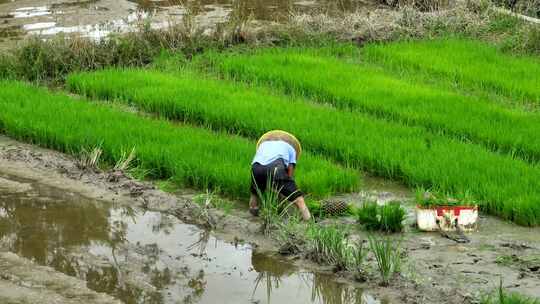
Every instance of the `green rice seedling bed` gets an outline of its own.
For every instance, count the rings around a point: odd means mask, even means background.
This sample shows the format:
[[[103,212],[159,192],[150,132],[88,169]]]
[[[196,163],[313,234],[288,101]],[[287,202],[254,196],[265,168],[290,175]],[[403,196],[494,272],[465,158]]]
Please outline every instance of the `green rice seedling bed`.
[[[288,93],[293,93],[308,97],[322,103],[330,103],[339,108],[368,113],[381,118],[394,120],[410,125],[418,125],[439,133],[481,144],[495,151],[504,151],[534,162],[540,161],[540,115],[515,111],[477,98],[402,80],[386,74],[375,68],[350,63],[331,56],[315,55],[309,50],[287,49],[266,49],[252,54],[236,53],[232,55],[210,54],[205,57],[217,71],[232,78],[276,86]]]
[[[366,46],[363,50],[364,57],[371,61],[402,71],[409,71],[417,73],[421,73],[447,81],[466,89],[473,89],[485,91],[512,98],[522,102],[540,103],[540,59],[532,57],[516,57],[503,53],[495,47],[483,42],[454,38],[444,38],[443,39],[416,41],[406,41],[384,44],[373,44]]]
[[[477,199],[482,201],[481,206],[484,210],[524,225],[540,225],[540,170],[520,160],[488,151],[480,146],[432,134],[423,128],[412,127],[389,121],[375,119],[369,115],[338,110],[334,108],[276,94],[263,88],[210,79],[192,72],[172,75],[152,71],[132,70],[107,70],[102,72],[77,74],[69,77],[68,86],[71,91],[92,97],[116,100],[132,104],[146,111],[156,113],[167,118],[195,123],[219,130],[225,130],[254,138],[270,129],[284,129],[295,134],[309,151],[337,160],[344,164],[367,170],[379,175],[401,180],[412,186],[422,186],[456,194],[469,192]]]
[[[104,160],[113,164],[121,158],[124,151],[129,151],[134,147],[138,166],[151,171],[154,177],[169,178],[182,185],[195,187],[201,189],[216,189],[225,194],[239,198],[249,196],[250,163],[255,150],[255,142],[240,137],[217,133],[204,129],[141,117],[104,104],[93,103],[75,99],[61,94],[53,94],[47,90],[16,82],[0,81],[0,132],[15,138],[64,152],[77,153],[85,148],[99,146],[103,151]],[[305,152],[298,170],[298,182],[306,192],[319,197],[356,189],[360,180],[357,172],[344,168]]]

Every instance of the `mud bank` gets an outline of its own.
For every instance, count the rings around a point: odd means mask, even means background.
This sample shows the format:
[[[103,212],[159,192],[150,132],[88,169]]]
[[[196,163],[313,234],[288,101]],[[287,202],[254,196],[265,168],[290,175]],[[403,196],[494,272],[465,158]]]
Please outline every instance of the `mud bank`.
[[[520,227],[489,217],[482,217],[479,232],[470,235],[471,244],[458,244],[435,233],[422,233],[408,227],[402,241],[407,254],[402,276],[386,288],[379,287],[373,258],[368,258],[368,282],[357,283],[352,276],[313,264],[302,254],[285,257],[277,255],[278,243],[260,234],[260,223],[248,215],[240,202],[230,211],[207,209],[214,230],[210,233],[201,227],[209,225],[209,217],[201,216],[200,207],[192,201],[197,192],[188,190],[172,194],[159,191],[152,183],[135,181],[117,172],[82,171],[74,158],[0,137],[0,191],[18,203],[3,203],[4,210],[23,210],[15,222],[0,227],[3,240],[0,244],[1,250],[7,250],[82,280],[92,290],[106,293],[127,303],[134,299],[167,303],[180,299],[194,303],[210,303],[216,299],[232,298],[234,303],[277,303],[284,299],[299,299],[299,303],[358,303],[377,300],[388,303],[474,303],[480,295],[496,287],[502,276],[505,288],[532,296],[540,297],[540,230]],[[385,201],[397,198],[405,201],[410,198],[410,191],[396,184],[377,179],[370,179],[364,192],[343,197],[358,203],[366,199]],[[29,210],[39,210],[43,230],[51,238],[47,245],[20,245],[32,243],[32,220],[25,217]],[[75,231],[68,230],[72,218],[81,223]],[[409,224],[414,220],[413,207],[408,204]],[[357,238],[366,238],[365,232],[354,229]],[[62,230],[67,237],[59,237],[58,228]],[[354,219],[344,219],[341,223],[351,223]],[[13,284],[2,277],[2,284]],[[47,233],[46,227],[56,227]],[[6,233],[10,229],[18,233]],[[44,236],[37,239],[50,239]]]
[[[10,303],[32,302],[44,295],[51,294],[51,303],[62,302],[63,297],[72,296],[74,303],[85,297],[89,299],[88,303],[123,303],[293,303],[378,303],[358,285],[324,272],[314,271],[273,253],[271,241],[255,243],[251,238],[241,240],[246,231],[221,227],[217,233],[180,221],[176,215],[197,223],[197,218],[184,211],[195,207],[189,199],[161,193],[150,185],[130,181],[126,178],[116,175],[80,171],[72,160],[60,154],[23,145],[3,138],[1,143],[0,182],[0,259],[3,275],[0,279],[0,291]],[[53,274],[45,283],[39,280],[44,272]],[[63,286],[74,290],[64,294],[56,290]],[[12,286],[18,287],[9,293],[2,292]],[[20,265],[11,263],[9,259],[20,261]],[[242,224],[243,220],[237,217],[236,222]]]
[[[347,298],[356,303],[369,296],[356,286],[340,282],[328,275],[307,271],[297,267],[282,258],[258,252],[253,245],[238,241],[230,243],[218,239],[209,231],[181,222],[171,215],[128,207],[118,207],[103,201],[88,200],[75,194],[36,184],[29,180],[7,176],[15,183],[28,185],[32,189],[22,194],[18,192],[2,192],[0,201],[0,248],[13,252],[0,255],[4,284],[0,289],[17,286],[14,293],[1,293],[11,301],[16,302],[42,294],[53,293],[56,297],[52,302],[73,298],[87,298],[94,303],[118,303],[110,297],[118,298],[122,303],[245,303],[252,302],[277,303],[281,302],[298,303],[328,303],[327,299]]]

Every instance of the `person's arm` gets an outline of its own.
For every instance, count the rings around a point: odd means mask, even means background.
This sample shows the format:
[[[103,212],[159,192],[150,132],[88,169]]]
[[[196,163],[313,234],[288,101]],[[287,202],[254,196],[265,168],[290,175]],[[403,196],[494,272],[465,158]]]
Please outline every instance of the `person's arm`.
[[[293,147],[289,145],[289,164],[287,170],[288,175],[292,178],[294,175],[294,171],[296,164],[297,159],[296,158],[296,151]]]
[[[290,164],[288,167],[287,174],[288,172],[288,176],[292,178],[293,176],[294,178],[294,170],[295,166],[294,164]]]

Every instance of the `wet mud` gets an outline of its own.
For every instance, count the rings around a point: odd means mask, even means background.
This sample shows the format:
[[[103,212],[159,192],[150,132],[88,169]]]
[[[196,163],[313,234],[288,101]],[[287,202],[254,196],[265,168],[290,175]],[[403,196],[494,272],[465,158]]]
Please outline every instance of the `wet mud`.
[[[0,46],[10,47],[23,37],[37,35],[45,38],[60,34],[72,34],[97,40],[104,38],[113,33],[122,33],[133,30],[147,23],[153,28],[160,28],[180,23],[186,18],[192,19],[195,24],[204,27],[208,27],[231,20],[279,21],[287,19],[290,13],[296,11],[323,11],[329,13],[337,11],[351,11],[364,6],[369,2],[358,0],[331,1],[327,0],[299,1],[283,0],[262,1],[240,0],[242,1],[222,0],[215,1],[203,0],[192,1],[172,0],[157,1],[141,0],[85,0],[81,1],[61,0],[42,1],[36,0],[18,0],[14,1],[0,1]]]
[[[253,245],[235,242],[229,243],[217,238],[209,231],[181,222],[172,215],[128,207],[115,207],[107,203],[85,199],[76,195],[9,176],[3,176],[12,183],[0,196],[0,248],[32,261],[39,265],[49,266],[59,272],[85,281],[88,289],[110,295],[126,303],[273,303],[342,303],[325,300],[347,297],[354,303],[362,297],[362,289],[339,282],[327,275],[302,270],[280,258],[254,251]],[[7,272],[19,277],[20,270],[11,268]],[[32,188],[22,193],[21,188]]]
[[[13,168],[18,167],[17,161],[32,159],[42,161],[45,168],[70,174],[71,167],[54,168],[50,162],[64,162],[66,158],[54,160],[44,152],[25,151],[10,141],[3,141],[2,156],[10,160],[11,165],[0,164],[0,266],[3,274],[0,278],[0,300],[16,303],[32,302],[45,294],[54,295],[50,303],[69,296],[56,291],[57,287],[77,283],[82,297],[89,297],[95,303],[117,303],[114,299],[127,303],[361,303],[378,303],[357,284],[351,284],[332,275],[303,268],[289,260],[247,241],[240,240],[236,230],[228,231],[235,233],[235,237],[227,240],[200,226],[185,223],[164,210],[152,211],[146,206],[116,198],[116,203],[102,193],[91,191],[71,191],[77,183],[72,184],[53,175],[27,174]],[[40,282],[41,271],[34,265],[41,265],[45,272],[55,274],[46,282]],[[127,199],[143,196],[128,189],[126,193],[117,193]],[[81,300],[76,292],[73,303]],[[12,292],[6,292],[14,286],[18,288]],[[11,260],[20,261],[18,267]],[[79,176],[71,175],[71,179],[76,180]]]
[[[496,288],[502,278],[504,288],[531,296],[540,297],[540,229],[520,227],[488,216],[481,216],[478,232],[467,235],[472,241],[467,244],[459,244],[436,233],[423,233],[410,226],[414,221],[414,208],[411,191],[396,183],[369,177],[362,192],[337,198],[359,204],[366,200],[375,200],[381,203],[396,199],[404,201],[408,211],[407,228],[402,237],[402,245],[406,252],[402,275],[386,287],[380,287],[373,257],[369,256],[366,266],[367,282],[357,282],[352,274],[336,273],[332,268],[319,266],[309,261],[304,253],[288,256],[278,255],[279,244],[260,233],[260,221],[249,216],[241,202],[237,202],[232,210],[211,209],[206,212],[212,219],[212,231],[208,232],[208,216],[201,216],[200,207],[192,201],[199,192],[181,189],[173,194],[157,190],[155,183],[135,181],[118,172],[81,171],[72,157],[0,137],[0,250],[16,254],[18,258],[51,268],[57,273],[86,283],[89,292],[99,293],[127,303],[136,303],[142,299],[147,303],[214,303],[229,299],[233,303],[475,303],[481,295]],[[25,289],[20,294],[31,297],[36,291],[13,279],[20,270],[11,270],[12,276],[0,277],[0,289],[15,285]],[[366,238],[366,233],[351,225],[353,237]],[[329,219],[342,224],[354,224],[354,219]],[[55,293],[45,287],[42,292]]]

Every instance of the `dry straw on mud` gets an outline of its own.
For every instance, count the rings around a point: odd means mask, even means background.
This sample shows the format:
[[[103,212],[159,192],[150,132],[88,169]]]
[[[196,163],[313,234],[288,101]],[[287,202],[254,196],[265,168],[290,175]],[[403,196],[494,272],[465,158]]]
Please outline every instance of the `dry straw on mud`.
[[[379,0],[384,2],[388,5],[394,7],[398,7],[411,6],[421,11],[435,11],[444,9],[449,7],[453,1],[449,0]]]
[[[87,149],[83,147],[79,153],[77,164],[77,167],[83,170],[95,170],[99,169],[100,161],[101,163],[101,158],[103,151],[99,146],[93,148]]]

